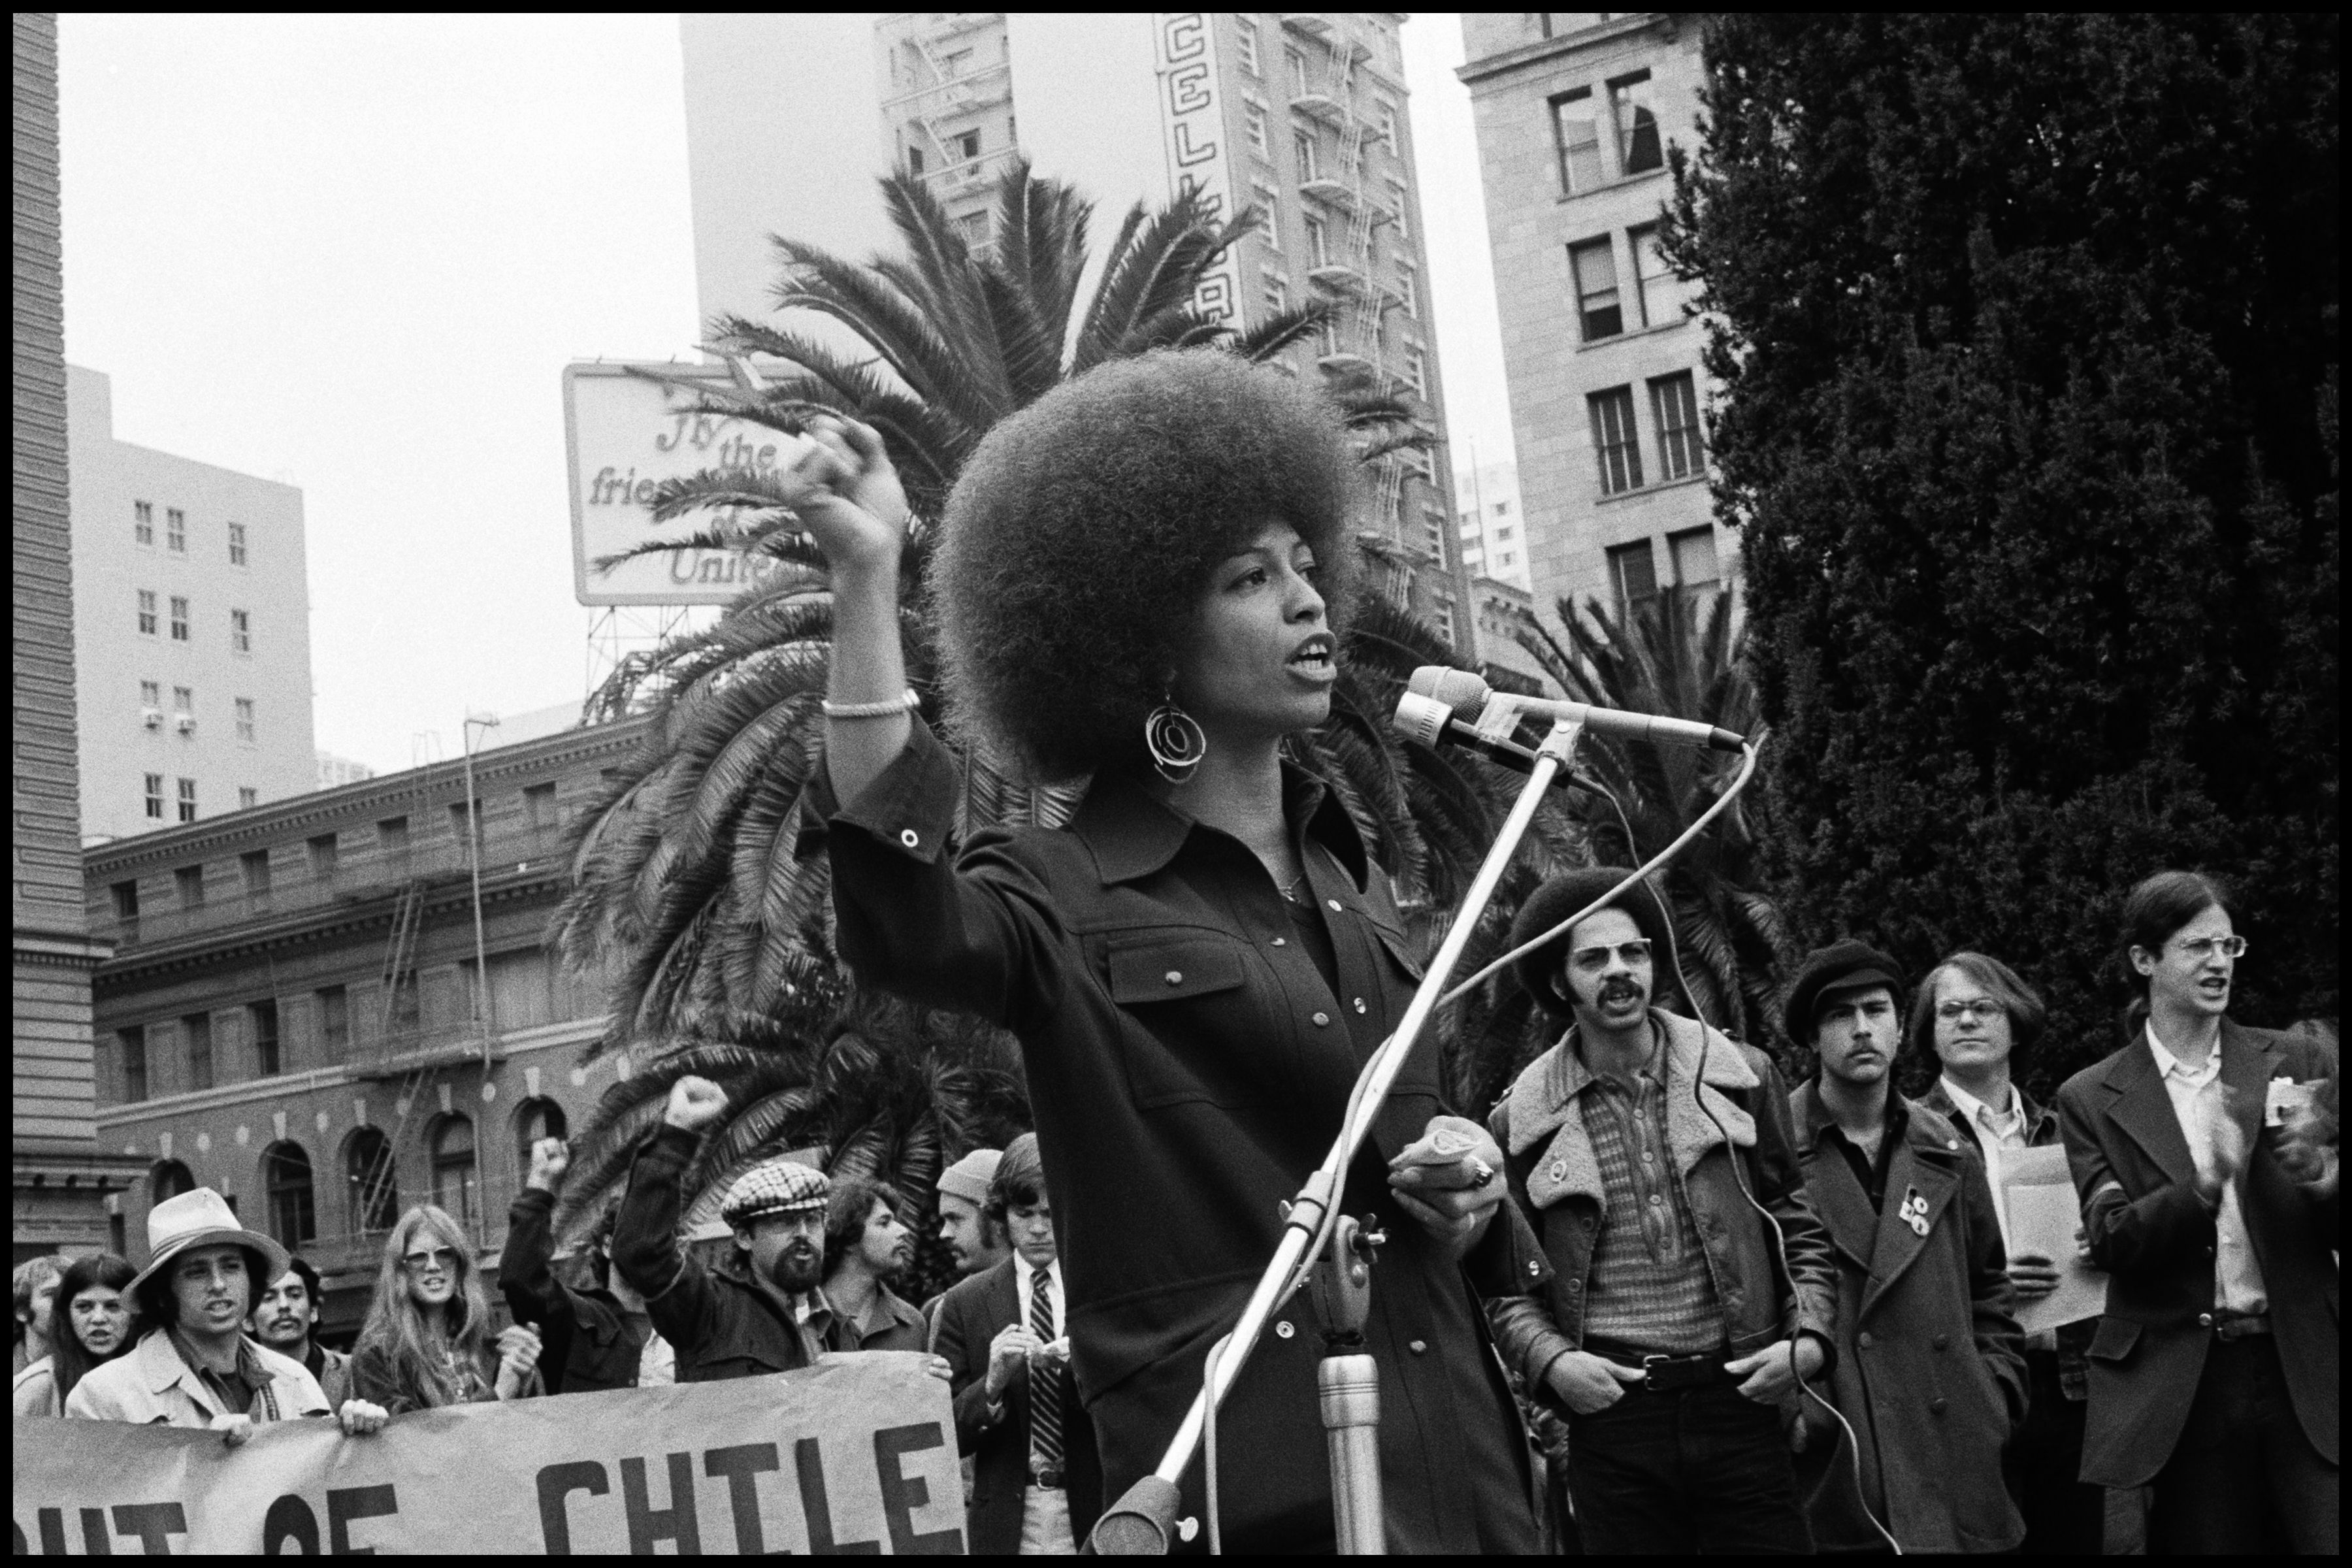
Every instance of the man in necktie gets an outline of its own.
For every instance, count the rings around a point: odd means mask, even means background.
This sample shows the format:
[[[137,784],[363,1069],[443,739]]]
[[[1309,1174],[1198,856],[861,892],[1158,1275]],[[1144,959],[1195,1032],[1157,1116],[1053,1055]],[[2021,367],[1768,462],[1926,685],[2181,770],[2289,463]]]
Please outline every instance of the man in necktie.
[[[1101,1510],[1101,1479],[1094,1432],[1069,1375],[1066,1301],[1050,1203],[1034,1134],[1022,1136],[1006,1149],[991,1186],[988,1212],[1011,1234],[1013,1254],[994,1268],[958,1283],[940,1300],[932,1348],[950,1363],[960,1447],[976,1460],[966,1527],[973,1554],[1073,1555]]]

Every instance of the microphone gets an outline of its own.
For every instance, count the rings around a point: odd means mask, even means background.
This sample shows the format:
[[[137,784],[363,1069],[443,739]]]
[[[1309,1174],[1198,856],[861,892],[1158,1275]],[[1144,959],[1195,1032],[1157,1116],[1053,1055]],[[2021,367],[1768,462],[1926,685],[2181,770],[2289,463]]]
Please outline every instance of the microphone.
[[[1580,721],[1589,731],[1637,741],[1672,742],[1738,753],[1746,746],[1745,738],[1729,731],[1693,721],[1593,706],[1569,700],[1494,692],[1486,681],[1475,674],[1442,666],[1426,666],[1416,669],[1408,683],[1408,693],[1446,708],[1454,721],[1472,727],[1491,700],[1501,700],[1520,712]]]
[[[1408,691],[1401,696],[1391,724],[1395,731],[1433,749],[1446,743],[1473,749],[1499,765],[1526,776],[1533,773],[1536,755],[1533,750],[1508,740],[1494,740],[1478,733],[1475,728],[1454,718],[1451,710],[1436,700]],[[1550,781],[1553,787],[1567,788],[1574,782],[1566,772],[1559,772]]]

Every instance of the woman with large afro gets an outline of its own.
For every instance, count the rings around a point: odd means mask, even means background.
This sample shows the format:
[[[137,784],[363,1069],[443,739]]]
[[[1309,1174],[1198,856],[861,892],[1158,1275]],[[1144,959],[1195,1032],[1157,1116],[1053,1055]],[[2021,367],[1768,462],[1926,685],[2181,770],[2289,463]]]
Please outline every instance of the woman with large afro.
[[[1031,1447],[1030,1509],[1061,1485],[1076,1534],[1160,1461],[1199,1387],[1206,1352],[1232,1325],[1280,1237],[1280,1211],[1334,1140],[1358,1068],[1399,1020],[1422,973],[1384,875],[1340,804],[1286,746],[1327,720],[1355,566],[1356,463],[1330,408],[1284,375],[1216,351],[1160,352],[1088,371],[996,426],[975,451],[946,505],[933,570],[950,715],[976,747],[1042,781],[1091,780],[1068,827],[989,830],[950,843],[961,787],[951,755],[914,716],[899,646],[898,587],[908,508],[877,436],[856,423],[821,424],[793,476],[807,488],[798,513],[829,557],[835,603],[825,757],[809,803],[827,831],[842,954],[863,983],[997,1022],[1021,1040],[1065,1283],[1068,1364],[1099,1438],[1099,1499]],[[1535,1550],[1521,1429],[1486,1344],[1478,1296],[1525,1289],[1540,1254],[1492,1174],[1504,1162],[1484,1129],[1442,1102],[1432,1047],[1415,1053],[1349,1179],[1342,1207],[1381,1232],[1366,1343],[1381,1370],[1381,1465],[1391,1550],[1475,1552]],[[1315,1369],[1327,1348],[1300,1298],[1261,1341],[1220,1418],[1220,1499],[1227,1550],[1330,1550],[1335,1535]],[[1204,1506],[1199,1458],[1183,1481],[1183,1514]]]

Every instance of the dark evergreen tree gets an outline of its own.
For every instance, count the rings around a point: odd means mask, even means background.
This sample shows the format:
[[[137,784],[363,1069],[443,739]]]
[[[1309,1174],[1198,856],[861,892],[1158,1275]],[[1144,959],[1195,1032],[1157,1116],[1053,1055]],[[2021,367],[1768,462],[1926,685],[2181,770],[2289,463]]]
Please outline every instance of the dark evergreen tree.
[[[2165,865],[2218,870],[2242,889],[2239,1016],[2272,1026],[2338,1009],[2337,17],[2333,15],[1757,15],[1708,23],[1706,123],[1696,162],[1677,161],[1672,253],[1717,312],[1707,363],[1727,391],[1712,421],[1718,514],[1741,533],[1755,675],[1771,734],[1765,838],[1782,909],[1802,939],[1864,934],[1920,969],[1958,946],[2001,955],[2044,989],[2054,1008],[2052,1042],[2029,1078],[2038,1089],[2116,1044],[2116,910],[2131,881]]]

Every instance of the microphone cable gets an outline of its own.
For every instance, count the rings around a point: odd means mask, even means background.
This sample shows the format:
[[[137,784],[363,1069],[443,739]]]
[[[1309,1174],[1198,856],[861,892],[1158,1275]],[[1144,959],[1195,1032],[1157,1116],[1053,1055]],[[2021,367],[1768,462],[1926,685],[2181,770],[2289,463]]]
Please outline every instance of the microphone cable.
[[[1793,1275],[1787,1258],[1784,1233],[1778,1219],[1750,1188],[1727,1129],[1700,1093],[1708,1047],[1706,1032],[1713,1029],[1681,962],[1673,910],[1653,889],[1664,921],[1671,963],[1684,996],[1703,1030],[1699,1067],[1690,1081],[1693,1105],[1709,1119],[1723,1141],[1727,1160],[1742,1197],[1768,1226],[1781,1268],[1793,1299],[1795,1292]],[[1832,1417],[1844,1433],[1858,1506],[1895,1555],[1906,1555],[1895,1537],[1871,1508],[1864,1493],[1857,1436],[1843,1412],[1809,1384],[1797,1361],[1799,1331],[1792,1328],[1787,1341],[1790,1351],[1790,1369],[1802,1397],[1810,1397]],[[1605,784],[1580,775],[1574,782],[1609,801],[1625,836],[1630,858],[1638,852],[1629,818],[1617,796]]]

